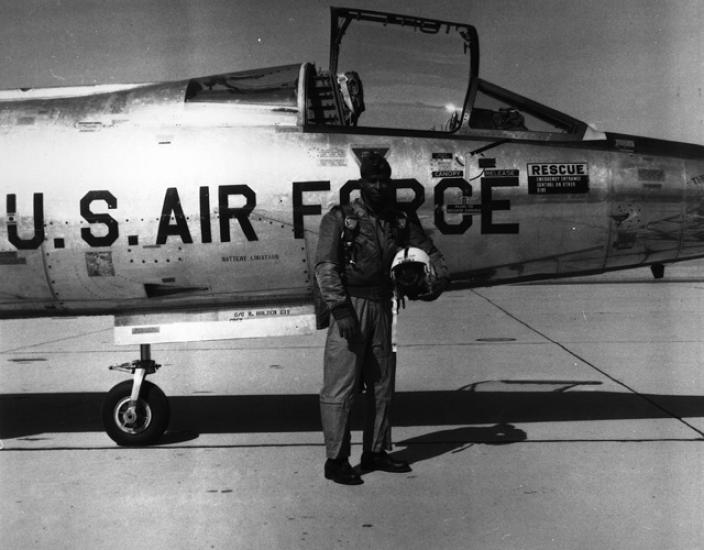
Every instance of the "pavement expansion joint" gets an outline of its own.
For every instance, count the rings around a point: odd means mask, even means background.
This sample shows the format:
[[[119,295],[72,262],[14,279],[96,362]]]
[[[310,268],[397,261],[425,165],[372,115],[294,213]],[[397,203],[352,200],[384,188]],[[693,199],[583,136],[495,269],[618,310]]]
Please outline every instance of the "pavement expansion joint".
[[[562,343],[556,340],[528,323],[497,303],[497,302],[475,290],[472,290],[473,293],[493,306],[515,321],[549,342],[555,345],[573,357],[594,370],[611,381],[627,390],[629,392],[639,397],[672,418],[677,420],[688,428],[697,433],[700,437],[704,439],[704,432],[685,420],[681,417],[665,408],[655,401],[644,395],[631,386],[613,376],[604,370],[572,350]]]

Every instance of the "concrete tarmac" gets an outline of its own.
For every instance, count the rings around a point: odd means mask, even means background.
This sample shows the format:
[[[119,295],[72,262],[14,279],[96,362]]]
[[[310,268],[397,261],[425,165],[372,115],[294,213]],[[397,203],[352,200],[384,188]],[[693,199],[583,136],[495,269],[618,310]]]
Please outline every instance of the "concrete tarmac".
[[[4,548],[166,548],[583,549],[699,549],[704,542],[704,372],[702,368],[704,291],[702,263],[668,267],[665,280],[654,281],[647,270],[544,284],[517,285],[449,293],[433,304],[411,303],[401,314],[393,455],[410,460],[414,471],[407,474],[367,473],[362,486],[344,487],[323,479],[324,450],[319,425],[317,395],[321,381],[323,332],[308,337],[154,345],[153,358],[164,366],[152,379],[169,395],[172,411],[171,427],[158,446],[134,449],[116,447],[102,431],[100,408],[105,391],[126,377],[106,367],[137,358],[138,350],[113,346],[111,317],[1,321],[0,330],[0,545]],[[355,430],[352,463],[358,464],[362,434]]]

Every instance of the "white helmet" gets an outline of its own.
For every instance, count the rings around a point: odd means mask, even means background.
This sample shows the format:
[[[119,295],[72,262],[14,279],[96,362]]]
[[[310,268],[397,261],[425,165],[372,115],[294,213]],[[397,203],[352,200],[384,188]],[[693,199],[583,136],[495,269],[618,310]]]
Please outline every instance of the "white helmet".
[[[435,274],[428,255],[425,251],[416,247],[407,247],[398,251],[393,260],[391,268],[391,278],[395,285],[397,294],[400,297],[407,296],[411,299],[415,299],[424,294],[431,292]]]

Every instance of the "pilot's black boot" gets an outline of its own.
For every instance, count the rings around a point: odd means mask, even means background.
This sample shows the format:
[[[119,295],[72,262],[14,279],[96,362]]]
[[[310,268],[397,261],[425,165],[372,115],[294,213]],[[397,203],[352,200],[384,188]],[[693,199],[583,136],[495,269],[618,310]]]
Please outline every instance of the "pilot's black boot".
[[[364,471],[378,470],[395,473],[404,473],[412,471],[412,470],[408,462],[394,459],[389,455],[383,451],[377,453],[365,451],[362,455],[361,462],[361,469]]]
[[[324,470],[326,479],[329,479],[337,483],[347,485],[358,485],[363,483],[363,481],[359,475],[351,466],[347,458],[340,458],[336,459],[329,459],[326,461]]]

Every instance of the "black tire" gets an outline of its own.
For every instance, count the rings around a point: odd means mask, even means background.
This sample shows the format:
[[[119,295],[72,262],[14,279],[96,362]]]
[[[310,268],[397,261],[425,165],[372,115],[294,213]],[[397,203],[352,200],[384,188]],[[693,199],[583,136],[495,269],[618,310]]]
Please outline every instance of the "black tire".
[[[103,403],[102,416],[104,428],[109,437],[119,445],[124,446],[141,446],[155,443],[165,432],[169,423],[170,411],[168,400],[162,390],[157,386],[145,380],[141,387],[136,413],[133,418],[127,418],[126,414],[129,404],[133,383],[130,379],[116,385],[108,393]]]

